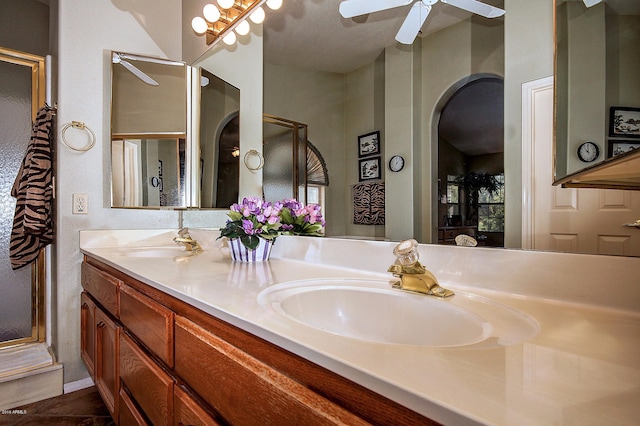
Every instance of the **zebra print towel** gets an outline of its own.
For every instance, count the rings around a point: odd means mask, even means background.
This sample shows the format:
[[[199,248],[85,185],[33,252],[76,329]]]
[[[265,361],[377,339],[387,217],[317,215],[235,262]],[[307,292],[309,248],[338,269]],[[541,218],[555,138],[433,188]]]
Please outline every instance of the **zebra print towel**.
[[[53,190],[52,185],[53,169],[53,128],[54,110],[44,106],[38,111],[26,153],[10,194],[16,199],[16,206],[13,226],[10,239],[10,258],[12,269],[16,270],[31,263],[37,258],[40,249],[53,241],[53,220],[52,216]]]
[[[354,213],[353,224],[372,225],[385,225],[385,190],[384,183],[360,183],[353,186]]]

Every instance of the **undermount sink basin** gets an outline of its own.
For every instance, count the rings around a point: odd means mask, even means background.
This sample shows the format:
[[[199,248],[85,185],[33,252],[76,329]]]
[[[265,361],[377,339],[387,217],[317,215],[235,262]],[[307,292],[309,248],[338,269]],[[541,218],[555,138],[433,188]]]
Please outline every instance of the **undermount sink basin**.
[[[349,338],[379,343],[439,347],[451,347],[481,344],[492,346],[502,346],[520,341],[536,334],[538,330],[537,323],[526,315],[485,298],[457,291],[453,298],[443,299],[391,289],[388,280],[326,279],[293,282],[277,285],[262,291],[258,297],[260,305],[277,313],[287,319],[321,331]]]
[[[159,246],[155,247],[133,247],[122,249],[120,251],[120,255],[128,257],[140,257],[163,258],[172,258],[178,256],[187,256],[191,254],[191,252],[187,252],[184,248],[176,246]]]

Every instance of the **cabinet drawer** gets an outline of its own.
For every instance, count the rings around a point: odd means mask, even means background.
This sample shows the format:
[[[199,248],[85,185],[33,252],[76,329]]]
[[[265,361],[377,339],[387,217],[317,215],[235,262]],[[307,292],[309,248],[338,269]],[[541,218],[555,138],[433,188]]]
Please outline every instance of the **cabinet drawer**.
[[[81,282],[84,289],[93,296],[95,300],[101,304],[107,311],[117,317],[118,315],[117,296],[118,288],[123,282],[83,261],[81,271]]]
[[[124,326],[154,354],[160,358],[168,367],[173,367],[173,312],[148,297],[126,285],[122,285],[120,289],[120,319]]]
[[[173,412],[173,381],[169,375],[150,359],[124,331],[120,336],[120,378],[137,404],[142,410],[151,423],[155,425],[170,425]]]
[[[211,416],[183,390],[178,386],[174,386],[174,426],[215,426],[222,424],[218,422]]]
[[[194,323],[180,316],[176,316],[175,326],[176,360],[175,372],[198,394],[231,424],[290,425],[313,424],[367,424],[361,419],[329,401],[281,373],[273,369]]]
[[[119,395],[119,400],[120,408],[118,418],[118,426],[145,426],[149,425],[142,414],[138,410],[134,403],[124,389],[121,389]]]

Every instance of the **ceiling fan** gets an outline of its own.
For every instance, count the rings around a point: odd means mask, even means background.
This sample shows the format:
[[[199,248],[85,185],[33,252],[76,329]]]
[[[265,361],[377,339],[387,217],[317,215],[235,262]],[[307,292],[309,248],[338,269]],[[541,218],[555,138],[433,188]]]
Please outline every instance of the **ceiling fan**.
[[[141,58],[135,56],[114,52],[113,51],[112,60],[113,64],[119,64],[123,66],[130,72],[147,84],[157,86],[159,85],[159,83],[135,66],[125,59],[138,60]]]
[[[350,18],[370,13],[407,5],[413,3],[409,12],[397,34],[395,39],[402,44],[412,44],[423,25],[433,5],[439,1],[468,11],[489,18],[494,18],[504,15],[505,11],[499,8],[474,0],[345,0],[340,3],[339,9],[340,13],[343,18]]]

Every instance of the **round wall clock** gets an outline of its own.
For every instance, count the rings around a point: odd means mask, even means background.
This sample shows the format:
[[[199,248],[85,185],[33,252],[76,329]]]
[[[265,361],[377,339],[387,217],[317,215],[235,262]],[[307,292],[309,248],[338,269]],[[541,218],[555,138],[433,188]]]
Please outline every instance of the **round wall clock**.
[[[598,158],[600,154],[600,150],[598,145],[593,142],[583,142],[578,148],[577,154],[580,160],[584,162],[593,162]]]
[[[389,163],[389,169],[393,172],[398,172],[402,170],[405,162],[403,157],[399,155],[395,155],[390,158]]]

